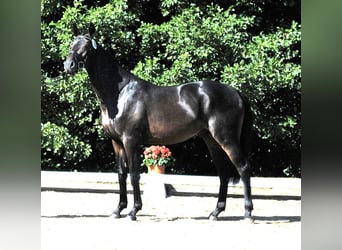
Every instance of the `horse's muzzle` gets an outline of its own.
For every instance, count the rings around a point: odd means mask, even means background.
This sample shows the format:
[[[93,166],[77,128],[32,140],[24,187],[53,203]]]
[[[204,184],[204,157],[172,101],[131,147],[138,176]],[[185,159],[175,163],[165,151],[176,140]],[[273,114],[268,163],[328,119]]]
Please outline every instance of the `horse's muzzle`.
[[[75,61],[71,59],[67,59],[64,63],[64,68],[66,73],[73,74],[75,74],[77,70],[77,63],[75,63]]]

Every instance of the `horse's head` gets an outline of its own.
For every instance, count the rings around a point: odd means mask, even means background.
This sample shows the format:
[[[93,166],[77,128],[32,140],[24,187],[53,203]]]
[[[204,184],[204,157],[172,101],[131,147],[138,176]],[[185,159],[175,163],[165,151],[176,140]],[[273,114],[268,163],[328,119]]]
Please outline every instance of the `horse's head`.
[[[89,29],[87,34],[83,35],[79,35],[78,29],[74,24],[73,28],[73,32],[75,37],[75,40],[71,43],[69,55],[68,56],[64,63],[64,68],[66,72],[72,74],[76,73],[79,69],[84,67],[87,62],[87,59],[90,54],[94,52],[97,48],[97,43],[92,37],[95,32],[95,28],[93,24],[90,24]]]

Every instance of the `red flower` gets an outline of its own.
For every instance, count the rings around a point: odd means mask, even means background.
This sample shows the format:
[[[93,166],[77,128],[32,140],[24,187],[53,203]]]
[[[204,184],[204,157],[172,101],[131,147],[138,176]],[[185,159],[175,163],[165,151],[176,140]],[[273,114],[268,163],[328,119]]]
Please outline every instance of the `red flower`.
[[[156,146],[152,145],[143,151],[144,157],[142,164],[143,165],[149,166],[154,165],[167,165],[172,164],[175,160],[172,156],[171,152],[168,148],[163,145],[164,146]]]

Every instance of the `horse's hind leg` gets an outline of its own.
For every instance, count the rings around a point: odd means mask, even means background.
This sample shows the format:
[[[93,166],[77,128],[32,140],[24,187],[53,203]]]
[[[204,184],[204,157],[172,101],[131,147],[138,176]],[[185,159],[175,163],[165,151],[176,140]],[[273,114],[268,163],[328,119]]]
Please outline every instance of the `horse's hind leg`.
[[[232,142],[228,144],[227,143],[223,145],[223,148],[235,166],[241,178],[242,183],[243,185],[244,195],[245,215],[245,219],[252,221],[252,217],[251,213],[253,209],[253,205],[252,201],[251,192],[250,180],[251,172],[251,168],[249,163],[243,154],[243,153],[238,143],[232,143]]]
[[[241,179],[243,186],[244,194],[245,216],[246,220],[252,220],[251,213],[253,209],[253,205],[251,195],[250,178],[251,172],[251,168],[248,161],[244,154],[240,145],[240,140],[238,139],[239,133],[231,126],[223,126],[230,129],[217,129],[213,126],[208,128],[211,134],[216,141],[226,153],[231,161],[234,165]]]
[[[220,184],[218,201],[216,207],[214,211],[210,213],[209,218],[211,220],[217,220],[218,216],[221,212],[225,210],[226,206],[226,199],[228,188],[228,178],[225,176],[221,176],[220,174]]]
[[[207,146],[215,166],[216,166],[220,181],[220,186],[219,190],[218,201],[215,209],[209,216],[209,220],[217,220],[218,215],[225,210],[226,206],[226,201],[228,186],[229,177],[232,177],[230,170],[235,170],[233,169],[229,169],[229,164],[231,164],[227,155],[212,137],[209,133],[208,133],[201,136],[205,142]]]

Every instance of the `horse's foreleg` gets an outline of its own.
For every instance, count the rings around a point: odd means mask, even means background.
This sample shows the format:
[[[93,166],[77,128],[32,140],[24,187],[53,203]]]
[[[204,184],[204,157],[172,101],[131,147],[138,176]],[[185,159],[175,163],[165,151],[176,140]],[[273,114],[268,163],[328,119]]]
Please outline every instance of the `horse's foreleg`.
[[[140,187],[139,180],[140,182],[140,176],[139,169],[132,169],[131,174],[130,172],[131,183],[133,188],[134,204],[134,205],[131,211],[129,212],[128,217],[132,220],[136,220],[136,215],[139,210],[141,210],[142,206],[142,202],[141,198]]]
[[[120,218],[121,216],[121,211],[127,207],[127,186],[126,182],[127,176],[127,170],[125,169],[123,169],[123,171],[119,169],[118,177],[119,181],[120,193],[120,198],[119,202],[118,207],[114,210],[113,215],[114,218]]]
[[[131,182],[133,189],[134,204],[132,210],[128,213],[128,217],[132,220],[136,220],[136,215],[138,211],[142,209],[142,204],[139,180],[140,182],[140,174],[139,169],[140,171],[139,165],[140,167],[139,160],[139,148],[138,144],[134,142],[136,138],[132,138],[130,139],[126,139],[124,143],[130,175]]]
[[[126,156],[123,147],[119,144],[114,141],[112,141],[112,142],[116,157],[116,161],[118,165],[118,176],[120,191],[120,198],[118,206],[114,211],[112,215],[113,215],[114,218],[120,218],[121,216],[121,211],[127,207],[127,186],[126,182],[127,178],[127,169]]]

